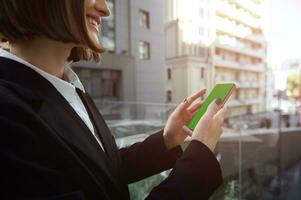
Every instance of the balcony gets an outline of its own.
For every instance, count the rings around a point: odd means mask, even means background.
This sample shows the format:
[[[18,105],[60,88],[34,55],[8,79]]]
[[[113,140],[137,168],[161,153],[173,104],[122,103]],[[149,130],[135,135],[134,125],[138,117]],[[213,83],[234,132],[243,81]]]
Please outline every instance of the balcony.
[[[215,47],[218,48],[224,49],[230,51],[237,53],[242,54],[249,56],[250,56],[263,59],[266,57],[265,52],[263,49],[258,50],[247,48],[249,47],[245,47],[242,45],[238,46],[234,45],[225,44],[218,39],[216,39],[216,41],[214,43]]]
[[[244,104],[249,105],[259,104],[263,104],[264,103],[264,99],[263,98],[259,98],[257,97],[255,98],[251,98],[243,100]]]
[[[239,107],[244,106],[244,102],[240,100],[234,99],[232,99],[226,103],[227,107],[231,108],[235,107]]]
[[[235,21],[240,24],[242,24],[249,27],[253,29],[257,29],[261,26],[259,26],[259,21],[253,17],[247,12],[239,10],[233,5],[229,4],[227,1],[219,0],[218,0],[216,4],[217,5],[216,10],[216,14],[221,17],[225,17],[231,20]]]
[[[256,98],[254,99],[232,99],[228,102],[227,102],[226,106],[230,108],[239,107],[245,107],[251,105],[263,104],[264,103],[264,99],[262,98]]]
[[[250,82],[247,82],[242,80],[242,81],[239,82],[239,88],[246,89],[254,89],[262,87],[257,80],[253,82],[254,81]]]
[[[237,28],[226,27],[225,25],[218,24],[216,25],[217,35],[221,34],[223,35],[227,35],[231,37],[234,37],[238,39],[242,39],[255,43],[262,45],[265,45],[266,43],[265,39],[263,35],[256,35],[248,34],[238,30]]]
[[[225,68],[227,68],[237,70],[242,70],[256,72],[264,72],[264,65],[262,64],[256,64],[258,65],[252,64],[244,64],[234,61],[229,60],[225,60],[218,56],[215,57],[215,61],[214,63],[216,67]]]
[[[242,63],[240,64],[245,70],[245,68],[249,70],[250,71],[259,72],[263,72],[265,71],[265,67],[264,64],[246,64]]]
[[[254,17],[259,18],[261,17],[261,12],[260,7],[253,2],[251,1],[253,0],[230,0],[232,4],[233,3],[234,3],[238,6],[242,8],[251,13]]]
[[[263,87],[262,84],[261,86],[258,80],[250,81],[246,82],[245,80],[241,80],[239,83],[239,88],[244,89],[257,89]]]
[[[261,44],[265,44],[266,43],[265,39],[263,35],[248,35],[244,37],[246,38],[244,39],[246,39],[253,42]]]

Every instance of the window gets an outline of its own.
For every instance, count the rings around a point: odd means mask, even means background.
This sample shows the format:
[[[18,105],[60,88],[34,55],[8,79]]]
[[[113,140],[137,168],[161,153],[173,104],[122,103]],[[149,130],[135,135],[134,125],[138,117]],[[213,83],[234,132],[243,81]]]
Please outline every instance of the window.
[[[169,67],[167,70],[167,79],[170,80],[171,80],[171,75],[172,77],[171,70]]]
[[[235,55],[235,61],[239,62],[240,60],[240,56],[237,52]]]
[[[236,90],[234,93],[236,101],[237,100],[239,100],[240,94],[239,90]]]
[[[204,69],[205,68],[201,67],[201,77],[203,80],[204,76]]]
[[[118,98],[119,96],[119,89],[121,77],[121,71],[117,70],[112,70],[106,69],[108,70],[102,70],[101,77],[102,82],[101,85],[102,97],[113,98]]]
[[[240,76],[239,72],[235,72],[235,80],[238,81],[240,80]]]
[[[107,99],[107,98],[116,100],[120,98],[121,84],[122,75],[122,71],[118,70],[106,69],[86,69],[79,67],[77,67],[73,70],[79,75],[80,79],[83,84],[85,89],[93,98],[102,99]]]
[[[171,102],[172,100],[172,91],[170,90],[169,89],[166,93],[166,100],[167,102]]]
[[[201,57],[205,57],[206,53],[206,49],[203,47],[199,47],[199,55],[197,56]]]
[[[139,58],[142,60],[149,60],[150,58],[150,44],[149,42],[141,41],[139,43]]]
[[[200,36],[204,36],[204,28],[203,27],[199,27],[199,34]]]
[[[149,20],[149,12],[142,10],[140,10],[139,13],[139,23],[140,27],[147,29],[149,29],[150,26],[148,25],[150,25]]]
[[[204,18],[204,8],[200,6],[198,10],[199,14],[200,19],[201,18]]]

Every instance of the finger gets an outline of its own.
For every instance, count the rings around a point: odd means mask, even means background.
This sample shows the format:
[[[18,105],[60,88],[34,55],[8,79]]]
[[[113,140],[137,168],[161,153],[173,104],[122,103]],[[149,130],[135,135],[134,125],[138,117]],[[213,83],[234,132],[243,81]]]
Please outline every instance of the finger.
[[[197,92],[191,96],[187,98],[187,102],[188,106],[192,103],[197,99],[200,97],[201,97],[206,93],[206,89],[203,89]]]
[[[192,131],[185,125],[182,126],[182,127],[184,131],[187,135],[191,137],[192,135]]]
[[[223,107],[223,108],[220,109],[216,114],[216,116],[223,116],[221,117],[225,118],[228,112],[228,109]]]
[[[204,116],[206,116],[207,119],[207,117],[209,118],[213,118],[216,113],[221,109],[222,104],[222,100],[220,99],[215,99],[215,100],[211,102],[211,103],[207,109],[207,110]]]
[[[176,109],[176,111],[180,111],[179,112],[183,111],[183,110],[188,108],[191,104],[193,102],[198,98],[202,96],[206,93],[206,89],[202,89],[204,90],[201,90],[189,97],[185,99],[184,100]]]
[[[195,104],[188,109],[190,113],[194,113],[193,114],[203,105],[204,101],[205,100],[201,100],[201,102]]]
[[[225,119],[227,113],[227,109],[225,108],[223,108],[219,110],[214,117],[214,118],[220,126],[221,125],[224,123],[224,119]]]

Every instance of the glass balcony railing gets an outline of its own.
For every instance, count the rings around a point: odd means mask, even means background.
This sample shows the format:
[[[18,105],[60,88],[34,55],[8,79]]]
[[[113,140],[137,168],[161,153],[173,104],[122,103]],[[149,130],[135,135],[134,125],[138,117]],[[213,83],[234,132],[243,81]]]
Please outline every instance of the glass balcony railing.
[[[301,190],[296,189],[301,186],[301,163],[299,160],[301,157],[301,129],[298,121],[299,115],[296,111],[289,113],[284,113],[273,111],[262,113],[254,113],[251,115],[243,115],[232,117],[226,120],[224,132],[216,148],[215,153],[221,165],[224,178],[224,183],[215,193],[210,200],[235,199],[290,199],[291,195],[301,196]],[[176,106],[172,104],[156,104],[129,102],[117,102],[99,101],[95,100],[97,105],[104,117],[117,141],[119,147],[123,147],[144,139],[149,135],[164,127],[167,119]],[[139,182],[129,185],[132,200],[143,199],[150,191],[153,187],[157,185],[168,176],[169,171],[164,172]],[[186,141],[183,148],[190,142]]]

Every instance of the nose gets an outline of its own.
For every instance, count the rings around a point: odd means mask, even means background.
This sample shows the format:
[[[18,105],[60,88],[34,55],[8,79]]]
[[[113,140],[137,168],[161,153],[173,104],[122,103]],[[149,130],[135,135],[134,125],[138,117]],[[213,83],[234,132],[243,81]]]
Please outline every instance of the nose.
[[[110,15],[110,11],[107,6],[106,0],[96,0],[94,6],[96,10],[100,13],[102,17],[106,17]]]

